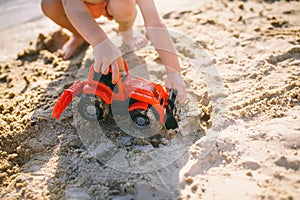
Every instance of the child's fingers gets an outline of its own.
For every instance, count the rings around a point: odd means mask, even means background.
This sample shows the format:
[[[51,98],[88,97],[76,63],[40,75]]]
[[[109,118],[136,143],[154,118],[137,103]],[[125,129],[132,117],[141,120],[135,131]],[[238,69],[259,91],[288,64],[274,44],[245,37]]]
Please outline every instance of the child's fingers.
[[[118,60],[118,66],[121,72],[122,71],[123,71],[125,67],[124,65],[124,61],[122,57],[119,57]]]
[[[105,75],[107,75],[109,73],[110,67],[109,63],[105,61],[103,61],[101,68],[101,73]]]
[[[116,84],[119,78],[119,70],[118,61],[114,61],[111,65],[112,73],[112,83],[115,84]]]
[[[180,103],[184,103],[186,100],[187,99],[186,88],[185,84],[184,83],[181,85],[177,85],[177,88],[175,85],[175,89],[176,89],[178,93],[177,98]]]
[[[102,74],[107,75],[109,72],[110,68],[107,64],[106,67],[105,66],[104,68],[102,64]]]
[[[95,72],[99,73],[100,71],[101,73],[101,62],[100,62],[97,60],[95,60],[94,67]]]

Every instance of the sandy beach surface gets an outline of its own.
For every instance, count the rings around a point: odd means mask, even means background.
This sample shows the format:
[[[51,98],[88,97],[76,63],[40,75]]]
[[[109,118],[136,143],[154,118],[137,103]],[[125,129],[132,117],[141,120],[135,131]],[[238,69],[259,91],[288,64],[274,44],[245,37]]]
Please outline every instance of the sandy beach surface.
[[[87,78],[89,67],[93,63],[92,48],[88,45],[80,51],[70,60],[63,60],[59,50],[70,34],[56,25],[42,14],[39,0],[12,0],[8,1],[0,0],[0,98],[0,199],[191,199],[222,200],[242,199],[295,200],[300,199],[300,18],[300,1],[265,1],[261,0],[243,1],[220,0],[212,1],[172,0],[156,1],[161,16],[169,29],[179,57],[182,68],[182,72],[187,88],[188,100],[183,104],[178,104],[176,113],[179,129],[172,131],[160,130],[157,135],[147,138],[135,137],[121,125],[123,118],[118,119],[111,117],[100,123],[94,123],[84,120],[77,112],[78,98],[66,109],[59,120],[51,119],[51,113],[59,95],[73,83]],[[113,41],[123,52],[132,74],[164,85],[165,76],[164,68],[150,41],[145,48],[131,52],[127,51],[116,32],[117,24],[102,17],[96,20]],[[144,34],[142,17],[139,13],[135,26],[136,30]]]

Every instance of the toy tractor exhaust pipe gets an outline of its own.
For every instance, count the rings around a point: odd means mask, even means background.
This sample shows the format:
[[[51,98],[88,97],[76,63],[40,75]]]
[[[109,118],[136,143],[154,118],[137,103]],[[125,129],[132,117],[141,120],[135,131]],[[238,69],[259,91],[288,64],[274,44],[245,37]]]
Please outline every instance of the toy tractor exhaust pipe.
[[[178,128],[178,125],[176,120],[174,116],[174,110],[177,98],[177,91],[173,89],[170,89],[169,92],[168,103],[166,109],[166,111],[165,126],[167,130],[172,129]]]

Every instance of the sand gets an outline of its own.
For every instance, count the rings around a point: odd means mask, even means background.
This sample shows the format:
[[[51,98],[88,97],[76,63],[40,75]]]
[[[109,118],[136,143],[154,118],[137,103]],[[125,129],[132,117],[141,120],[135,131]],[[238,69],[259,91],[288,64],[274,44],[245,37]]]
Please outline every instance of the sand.
[[[49,118],[57,99],[62,92],[78,79],[85,80],[90,66],[93,60],[91,47],[86,47],[67,62],[61,58],[59,47],[68,39],[69,33],[61,29],[41,14],[38,1],[15,0],[10,2],[0,1],[1,19],[0,34],[1,38],[0,75],[0,195],[1,199],[290,199],[300,199],[300,95],[300,3],[296,1],[202,1],[198,3],[194,1],[165,1],[158,6],[163,19],[169,28],[179,56],[182,67],[182,74],[187,85],[188,100],[185,104],[177,105],[177,117],[179,129],[172,131],[161,130],[157,136],[143,139],[132,136],[111,117],[100,123],[93,123],[83,120],[77,112],[78,97],[66,110],[59,121]],[[164,85],[164,69],[159,58],[150,43],[144,48],[130,53],[125,50],[115,32],[116,24],[101,17],[98,22],[122,51],[130,67],[130,73],[135,76],[140,76]],[[141,16],[139,14],[135,28],[143,33]],[[13,13],[18,10],[18,17]]]

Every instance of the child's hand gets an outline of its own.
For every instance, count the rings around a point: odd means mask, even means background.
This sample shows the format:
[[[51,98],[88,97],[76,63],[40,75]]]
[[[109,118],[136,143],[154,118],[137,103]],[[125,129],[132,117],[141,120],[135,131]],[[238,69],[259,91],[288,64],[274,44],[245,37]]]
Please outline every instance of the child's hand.
[[[112,76],[112,83],[116,84],[119,78],[119,71],[125,70],[124,69],[124,62],[122,56],[121,58],[121,53],[119,49],[108,39],[107,39],[94,47],[93,52],[95,62],[94,65],[94,70],[99,73],[100,72],[106,76],[109,72],[111,66]]]
[[[186,100],[187,96],[186,91],[186,86],[184,82],[180,73],[181,72],[173,71],[167,73],[167,76],[165,84],[166,87],[176,89],[178,91],[178,95],[177,97],[180,103],[182,103]]]

